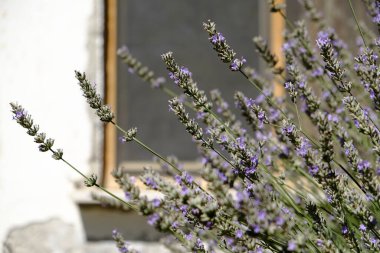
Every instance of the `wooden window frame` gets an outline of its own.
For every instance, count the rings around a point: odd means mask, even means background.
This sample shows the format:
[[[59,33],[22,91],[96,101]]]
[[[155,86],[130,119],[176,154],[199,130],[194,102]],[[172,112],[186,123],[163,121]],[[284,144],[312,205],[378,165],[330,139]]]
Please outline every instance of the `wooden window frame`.
[[[110,105],[113,111],[117,114],[117,29],[117,6],[118,0],[105,0],[105,48],[104,52],[105,58],[105,100],[106,104]],[[114,189],[118,188],[111,175],[112,170],[117,166],[117,130],[112,124],[106,124],[104,128],[104,153],[102,183],[106,188]],[[285,23],[280,14],[272,14],[270,17],[270,26],[271,50],[279,57],[279,62],[283,67],[284,59],[282,52],[283,34]],[[133,171],[137,168],[148,166],[158,170],[158,165],[155,163],[147,161],[134,161],[121,164],[125,169]],[[194,171],[201,166],[199,162],[193,162],[185,162],[184,165],[187,170]],[[281,83],[275,83],[275,95],[280,96],[284,93],[283,88]],[[276,3],[285,3],[285,0],[276,0]]]

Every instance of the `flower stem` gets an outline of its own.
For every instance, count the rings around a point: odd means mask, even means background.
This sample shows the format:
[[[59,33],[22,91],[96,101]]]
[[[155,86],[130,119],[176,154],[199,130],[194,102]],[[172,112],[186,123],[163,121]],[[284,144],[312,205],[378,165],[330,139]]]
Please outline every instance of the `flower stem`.
[[[126,205],[135,211],[138,211],[137,207],[125,201],[119,197],[109,191],[103,187],[96,183],[93,185],[95,186],[112,197]],[[73,165],[67,161],[63,158],[59,159],[61,160],[67,165],[74,170],[79,174],[86,180],[89,180],[89,178],[85,175]],[[54,152],[53,149],[52,151]]]
[[[299,128],[302,132],[302,128],[300,116],[297,105],[295,102],[294,105],[298,121]]]
[[[352,13],[355,20],[355,22],[357,26],[360,33],[362,39],[365,46],[366,48],[367,46],[367,44],[365,40],[364,35],[357,19],[355,11],[352,5],[352,4],[351,0],[348,0],[350,7]]]

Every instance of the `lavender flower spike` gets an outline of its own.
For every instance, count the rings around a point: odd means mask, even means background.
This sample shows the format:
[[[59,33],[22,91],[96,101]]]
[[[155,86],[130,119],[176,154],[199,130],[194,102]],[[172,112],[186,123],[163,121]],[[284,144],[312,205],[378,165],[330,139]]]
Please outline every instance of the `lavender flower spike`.
[[[96,114],[99,116],[100,120],[107,123],[112,121],[114,117],[114,115],[109,106],[103,104],[102,100],[100,96],[96,91],[95,85],[90,84],[85,74],[86,73],[80,73],[79,71],[75,71],[75,74],[80,86],[82,91],[83,91],[83,95],[86,99],[90,106],[92,108],[96,110]]]

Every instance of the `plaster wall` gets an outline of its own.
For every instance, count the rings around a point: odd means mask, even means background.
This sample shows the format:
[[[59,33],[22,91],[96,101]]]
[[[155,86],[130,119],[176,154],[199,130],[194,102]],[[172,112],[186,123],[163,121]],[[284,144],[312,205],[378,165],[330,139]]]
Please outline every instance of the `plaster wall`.
[[[63,1],[36,0],[32,1],[12,0],[1,0],[0,5],[0,217],[0,252],[2,252],[2,243],[11,229],[33,223],[55,218],[59,218],[75,227],[77,242],[84,241],[83,230],[78,210],[73,197],[74,183],[81,181],[80,177],[62,162],[53,160],[51,154],[39,152],[36,144],[12,118],[9,102],[18,102],[26,108],[42,131],[55,140],[54,147],[63,149],[65,158],[86,173],[96,172],[100,166],[101,143],[100,134],[101,125],[87,106],[74,77],[74,70],[85,71],[91,80],[97,81],[99,90],[102,89],[103,72],[102,59],[103,37],[103,8],[102,1],[67,0]]]

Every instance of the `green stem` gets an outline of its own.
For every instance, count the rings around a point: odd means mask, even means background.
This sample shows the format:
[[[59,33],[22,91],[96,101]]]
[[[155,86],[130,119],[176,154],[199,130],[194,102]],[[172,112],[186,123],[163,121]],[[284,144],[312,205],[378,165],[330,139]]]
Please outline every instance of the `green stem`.
[[[300,116],[297,105],[295,102],[294,105],[298,121],[300,131],[301,130],[302,132],[302,128]]]
[[[60,159],[79,174],[86,180],[89,180],[89,178],[80,171],[77,169],[71,164],[63,158]]]
[[[348,0],[350,7],[352,13],[355,20],[355,22],[357,26],[360,33],[362,39],[365,46],[366,48],[367,46],[366,42],[365,40],[364,35],[360,26],[357,18],[355,12],[354,8],[353,8],[351,0]]]
[[[179,173],[182,173],[182,171],[178,169],[175,165],[170,162],[165,158],[155,151],[146,145],[138,139],[135,137],[132,139],[142,147],[166,163]],[[120,131],[125,135],[128,133],[115,122],[113,121],[110,122]]]
[[[175,165],[170,162],[165,158],[153,150],[138,139],[134,137],[133,140],[145,149],[147,150],[154,155],[169,165],[179,173],[182,173],[182,171],[178,169]]]
[[[126,205],[133,209],[134,211],[138,212],[138,211],[137,207],[136,207],[125,201],[116,195],[109,191],[105,188],[96,183],[95,186],[109,195]]]
[[[116,199],[126,205],[132,209],[136,211],[138,211],[138,209],[134,206],[131,204],[127,202],[122,199],[96,183],[93,185],[95,186],[112,197]],[[74,166],[63,158],[60,159],[67,165],[74,170],[79,174],[86,180],[88,180],[90,179]],[[53,150],[50,151],[54,152]]]
[[[283,18],[289,27],[294,30],[295,28],[294,24],[290,21],[282,11],[279,11],[280,14]]]

